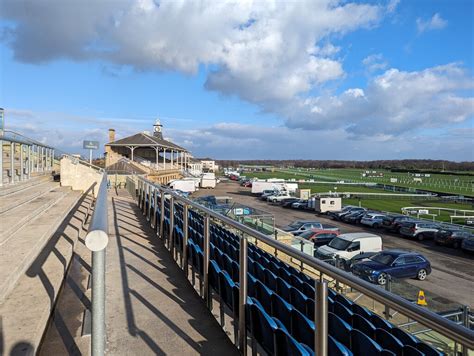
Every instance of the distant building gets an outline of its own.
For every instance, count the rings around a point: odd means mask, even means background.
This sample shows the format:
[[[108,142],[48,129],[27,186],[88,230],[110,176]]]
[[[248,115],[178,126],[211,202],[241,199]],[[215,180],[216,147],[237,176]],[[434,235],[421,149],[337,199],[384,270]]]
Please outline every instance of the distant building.
[[[218,171],[218,166],[215,162],[215,161],[208,158],[204,158],[206,159],[200,159],[200,160],[202,164],[202,168],[203,172],[214,172]]]
[[[197,159],[191,157],[188,163],[188,171],[191,175],[196,176],[200,176],[203,172],[203,165],[201,161]]]
[[[239,164],[239,170],[243,172],[260,172],[269,171],[273,172],[274,170],[274,166],[270,165],[249,165]]]
[[[170,141],[163,138],[161,122],[158,119],[153,126],[153,135],[145,131],[117,140],[116,139],[114,129],[109,129],[109,141],[105,146],[106,161],[105,164],[106,170],[110,166],[114,172],[118,171],[117,167],[123,168],[124,172],[145,171],[148,178],[162,183],[166,183],[171,179],[177,179],[181,177],[183,172],[186,170],[190,155],[188,150]]]

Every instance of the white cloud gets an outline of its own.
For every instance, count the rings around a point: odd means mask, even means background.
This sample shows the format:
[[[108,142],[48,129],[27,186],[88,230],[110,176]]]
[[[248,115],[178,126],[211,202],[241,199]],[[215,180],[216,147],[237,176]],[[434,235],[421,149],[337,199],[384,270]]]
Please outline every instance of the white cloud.
[[[371,79],[365,89],[355,88],[347,90],[339,95],[330,95],[315,97],[299,101],[298,106],[280,107],[281,112],[287,117],[287,126],[294,128],[319,129],[331,129],[343,127],[352,135],[359,138],[372,137],[377,134],[388,135],[401,135],[422,128],[434,128],[446,126],[465,121],[474,115],[474,99],[466,95],[474,86],[473,82],[465,73],[459,64],[454,63],[430,68],[421,71],[407,72],[392,68],[382,74]]]
[[[362,64],[366,67],[369,72],[374,72],[386,69],[388,65],[388,62],[384,59],[383,55],[379,53],[380,54],[374,54],[370,55],[363,59]]]
[[[447,20],[443,19],[439,13],[435,13],[430,19],[425,20],[421,18],[417,18],[416,22],[418,33],[420,34],[427,31],[433,30],[437,30],[445,28],[447,26],[448,22]]]

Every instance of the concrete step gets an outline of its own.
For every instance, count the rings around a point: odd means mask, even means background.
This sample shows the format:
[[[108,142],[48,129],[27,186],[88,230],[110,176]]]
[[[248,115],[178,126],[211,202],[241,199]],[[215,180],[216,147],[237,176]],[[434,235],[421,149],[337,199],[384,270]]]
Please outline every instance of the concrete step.
[[[51,180],[49,173],[46,175],[42,174],[42,175],[35,176],[21,182],[17,182],[14,184],[5,184],[4,186],[0,187],[0,197],[6,196],[29,188],[32,186],[46,182]]]
[[[19,229],[26,224],[32,222],[36,219],[42,216],[44,212],[63,198],[71,190],[66,187],[57,187],[44,194],[33,199],[17,208],[10,209],[1,214],[0,215],[2,228],[0,232],[0,248],[3,249],[3,245],[13,236],[18,233]]]
[[[15,285],[18,279],[27,269],[61,223],[74,206],[82,193],[76,191],[72,191],[67,188],[57,188],[42,197],[35,199],[36,204],[30,203],[20,210],[28,210],[29,212],[25,218],[16,217],[21,220],[20,224],[10,221],[10,225],[15,224],[15,230],[8,229],[8,235],[3,235],[3,240],[0,240],[0,302],[2,302]],[[9,220],[13,219],[13,216],[9,216]],[[3,215],[10,215],[8,212]]]
[[[6,288],[4,279],[12,280],[12,274],[17,277],[13,287],[0,303],[0,313],[2,317],[3,351],[5,355],[33,355],[37,353],[58,295],[71,261],[76,244],[82,244],[87,230],[87,219],[93,199],[76,191],[69,191],[64,198],[49,209],[33,224],[28,224],[11,240],[7,250],[0,247],[0,291]],[[70,335],[61,335],[66,337]]]
[[[20,208],[23,205],[47,193],[55,188],[59,187],[59,183],[51,182],[48,180],[41,180],[40,183],[32,185],[22,190],[16,191],[0,198],[0,219],[2,214],[11,210]]]

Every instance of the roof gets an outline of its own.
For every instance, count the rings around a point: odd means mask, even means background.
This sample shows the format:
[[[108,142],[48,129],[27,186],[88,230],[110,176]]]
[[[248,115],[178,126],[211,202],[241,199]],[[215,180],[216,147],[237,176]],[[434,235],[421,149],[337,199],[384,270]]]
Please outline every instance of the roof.
[[[127,159],[122,158],[115,163],[107,167],[106,170],[108,174],[146,174],[146,172],[133,165],[131,165]]]
[[[107,143],[106,146],[158,146],[175,149],[182,151],[187,151],[186,149],[166,140],[143,133],[137,133],[137,134],[130,136],[111,142]]]
[[[339,238],[343,238],[345,240],[352,241],[356,239],[371,238],[376,237],[380,238],[380,236],[374,234],[362,232],[360,233],[348,233],[340,235],[339,234]]]

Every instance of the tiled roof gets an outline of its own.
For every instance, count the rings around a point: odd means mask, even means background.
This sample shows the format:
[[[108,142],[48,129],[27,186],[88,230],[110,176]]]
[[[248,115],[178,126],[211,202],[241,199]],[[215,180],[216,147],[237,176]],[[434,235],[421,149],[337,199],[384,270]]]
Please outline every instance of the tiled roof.
[[[161,146],[167,148],[171,148],[179,150],[186,151],[186,149],[179,146],[169,141],[143,133],[139,133],[134,135],[123,138],[106,144],[108,146]]]

